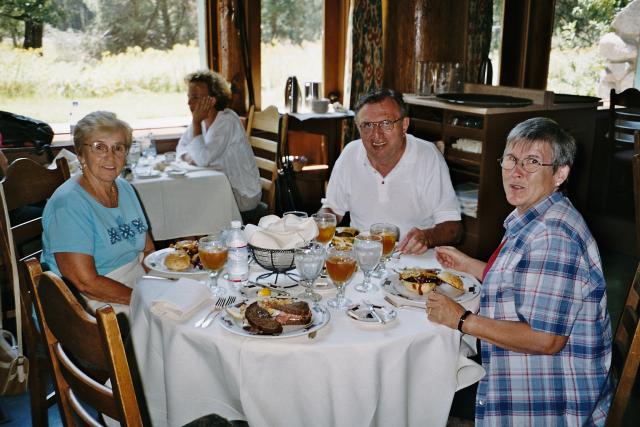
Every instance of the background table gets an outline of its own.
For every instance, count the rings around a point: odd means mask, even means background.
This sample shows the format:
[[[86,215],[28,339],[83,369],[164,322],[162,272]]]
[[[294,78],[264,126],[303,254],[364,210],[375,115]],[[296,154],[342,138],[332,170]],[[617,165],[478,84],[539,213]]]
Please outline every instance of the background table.
[[[461,333],[449,328],[431,323],[423,310],[399,309],[397,319],[385,326],[362,324],[351,319],[344,312],[331,310],[331,321],[312,339],[306,336],[282,339],[262,339],[239,336],[226,331],[217,321],[207,329],[196,329],[193,324],[207,312],[205,308],[182,323],[154,314],[149,308],[154,298],[177,283],[165,280],[143,279],[135,288],[131,305],[132,336],[147,401],[154,426],[179,426],[208,413],[216,413],[230,419],[246,419],[252,427],[269,426],[445,426],[454,392],[478,380],[483,374],[482,368],[461,354]],[[367,295],[354,292],[352,283],[347,290],[347,296],[357,303],[365,296],[375,303],[383,302],[381,291]],[[425,257],[403,257],[407,265],[436,265],[431,253]],[[322,303],[336,292],[324,292]],[[477,308],[477,297],[469,303]],[[353,283],[362,277],[358,274]]]
[[[156,240],[167,240],[181,237],[211,234],[230,227],[230,220],[240,220],[241,217],[227,177],[221,172],[204,169],[188,171],[184,177],[171,177],[164,174],[156,178],[134,178],[131,183],[137,191],[150,223],[152,236]]]

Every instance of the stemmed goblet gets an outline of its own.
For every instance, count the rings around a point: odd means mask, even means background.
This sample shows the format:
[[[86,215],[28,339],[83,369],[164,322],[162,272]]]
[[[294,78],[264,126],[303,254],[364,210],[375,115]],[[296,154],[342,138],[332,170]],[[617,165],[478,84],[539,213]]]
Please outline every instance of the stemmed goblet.
[[[337,220],[335,215],[331,213],[323,213],[325,212],[313,214],[312,216],[318,228],[318,236],[316,237],[316,241],[322,244],[326,247],[333,237],[334,236],[337,224]]]
[[[374,235],[380,235],[382,239],[383,250],[381,262],[374,276],[382,278],[387,276],[388,272],[386,268],[386,263],[389,259],[395,248],[396,243],[399,238],[399,228],[393,224],[385,223],[375,223],[370,228],[370,233]]]
[[[356,271],[356,260],[355,255],[352,249],[344,248],[330,247],[327,251],[327,257],[325,263],[327,272],[331,280],[337,289],[336,297],[328,300],[326,304],[330,307],[338,309],[344,309],[352,302],[344,297],[346,287]]]
[[[368,292],[374,288],[371,282],[371,275],[373,271],[379,263],[382,256],[383,249],[382,238],[380,235],[375,235],[368,233],[362,233],[354,238],[354,249],[358,265],[363,272],[364,277],[363,282],[355,286],[355,290],[361,292]]]
[[[294,260],[298,273],[302,279],[298,283],[305,288],[304,292],[298,295],[298,298],[304,299],[313,302],[317,302],[321,300],[322,296],[313,291],[313,285],[315,280],[319,277],[324,265],[326,251],[324,245],[314,242],[301,242],[296,245],[294,251]]]
[[[217,282],[218,275],[225,265],[228,257],[228,248],[222,235],[212,235],[201,238],[198,245],[199,257],[203,267],[209,271],[209,278],[208,285],[211,291],[214,296],[221,296],[225,294],[224,288],[220,287]]]

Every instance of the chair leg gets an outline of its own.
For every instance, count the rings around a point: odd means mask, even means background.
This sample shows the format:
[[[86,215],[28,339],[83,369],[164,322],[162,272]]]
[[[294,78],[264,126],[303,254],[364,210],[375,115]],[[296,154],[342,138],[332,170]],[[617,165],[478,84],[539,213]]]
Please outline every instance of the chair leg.
[[[28,381],[30,402],[32,425],[48,427],[48,412],[47,391],[47,381],[45,368],[46,364],[36,356],[30,358],[30,371]]]

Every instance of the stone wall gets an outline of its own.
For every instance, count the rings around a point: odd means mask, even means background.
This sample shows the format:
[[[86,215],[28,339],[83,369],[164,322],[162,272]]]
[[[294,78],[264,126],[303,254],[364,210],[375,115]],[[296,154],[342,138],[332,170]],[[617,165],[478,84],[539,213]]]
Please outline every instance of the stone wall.
[[[638,55],[640,47],[640,0],[634,0],[616,15],[612,24],[613,32],[605,34],[601,39],[599,45],[600,55],[605,58],[605,68],[602,72],[598,89],[598,96],[604,99],[608,99],[610,95],[610,90],[614,89],[619,92],[634,86],[634,81],[638,64]]]

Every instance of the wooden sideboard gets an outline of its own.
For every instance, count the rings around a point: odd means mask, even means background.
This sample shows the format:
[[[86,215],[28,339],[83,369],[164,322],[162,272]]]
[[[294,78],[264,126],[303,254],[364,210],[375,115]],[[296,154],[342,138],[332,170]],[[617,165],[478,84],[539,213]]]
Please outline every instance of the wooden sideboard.
[[[467,182],[478,183],[478,206],[476,218],[463,215],[464,237],[459,247],[468,254],[486,260],[498,245],[504,233],[503,221],[507,214],[513,209],[506,201],[502,185],[501,170],[497,160],[502,155],[508,133],[517,124],[529,118],[541,116],[553,119],[576,138],[578,145],[578,154],[569,180],[568,193],[573,203],[582,213],[587,206],[589,176],[593,149],[596,103],[556,104],[548,102],[521,107],[505,108],[491,108],[467,106],[440,101],[436,98],[405,95],[411,121],[409,133],[420,138],[431,141],[443,140],[445,147],[445,156],[454,186]],[[466,152],[452,147],[459,138],[476,140],[481,142],[481,153]]]

